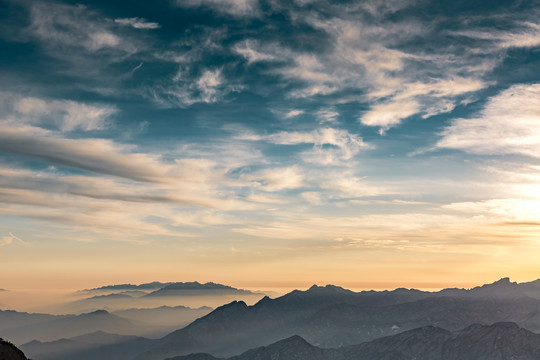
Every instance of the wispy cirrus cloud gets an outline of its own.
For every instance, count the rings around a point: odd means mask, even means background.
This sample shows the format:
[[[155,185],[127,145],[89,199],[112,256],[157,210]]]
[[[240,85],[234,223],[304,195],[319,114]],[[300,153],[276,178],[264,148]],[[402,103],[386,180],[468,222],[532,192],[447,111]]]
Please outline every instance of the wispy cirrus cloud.
[[[520,154],[536,158],[540,156],[540,130],[537,125],[540,121],[540,84],[522,84],[512,86],[489,99],[479,116],[467,119],[457,119],[441,133],[442,137],[437,143],[435,147],[442,148],[459,149],[470,153],[488,155]]]
[[[6,236],[2,236],[0,239],[0,247],[3,246],[5,246],[13,244],[25,244],[27,243],[12,233],[10,233]]]
[[[370,106],[358,119],[363,125],[381,127],[381,133],[413,115],[428,117],[451,111],[466,96],[491,85],[482,77],[494,69],[494,59],[472,54],[462,56],[463,46],[457,44],[454,50],[440,48],[434,44],[430,51],[413,49],[403,45],[415,40],[430,41],[432,26],[419,19],[385,23],[376,23],[365,13],[366,9],[359,8],[357,16],[366,17],[362,23],[345,13],[340,13],[340,8],[336,6],[333,18],[314,13],[305,14],[301,19],[315,29],[323,32],[326,36],[319,51],[303,51],[270,40],[250,39],[237,43],[233,49],[251,64],[265,62],[269,64],[266,72],[278,74],[282,80],[290,84],[288,94],[290,98],[303,99],[326,98],[332,103],[367,102]]]
[[[116,107],[111,105],[82,103],[70,100],[54,100],[32,97],[23,97],[18,95],[3,93],[1,99],[4,109],[3,113],[8,115],[5,121],[11,120],[17,124],[23,124],[36,125],[44,127],[52,127],[60,130],[66,132],[77,130],[89,131],[96,130],[103,130],[109,127],[112,123],[111,118],[117,111]],[[11,115],[7,109],[11,110]]]
[[[148,30],[149,29],[156,29],[160,28],[160,27],[159,23],[146,21],[144,18],[133,17],[131,18],[119,18],[114,20],[115,22],[116,23],[127,26],[130,26],[136,29]]]
[[[175,2],[177,6],[186,8],[207,7],[216,11],[222,13],[234,16],[257,16],[259,13],[259,0],[176,0]]]
[[[477,29],[473,30],[456,31],[449,33],[455,36],[461,36],[479,40],[484,40],[489,41],[494,44],[496,48],[508,49],[509,48],[531,48],[540,46],[540,23],[524,22],[522,23],[518,23],[515,29],[504,31],[498,31]]]
[[[30,8],[30,15],[31,23],[27,30],[29,35],[40,40],[42,46],[58,57],[67,55],[57,52],[68,47],[82,49],[92,52],[103,50],[117,51],[127,53],[135,51],[135,45],[130,41],[115,33],[113,21],[104,17],[88,8],[82,5],[68,5],[59,3],[35,2]]]
[[[243,57],[250,63],[258,62],[263,61],[275,61],[280,59],[276,54],[271,52],[271,47],[267,47],[261,50],[259,43],[252,39],[248,39],[236,44],[232,49]]]
[[[215,103],[223,100],[228,95],[235,92],[239,92],[243,86],[225,79],[222,73],[222,69],[217,69],[205,69],[199,76],[194,78],[181,70],[172,78],[172,81],[163,86],[159,86],[152,89],[155,100],[165,105],[175,104],[181,107],[187,107],[196,103]]]
[[[284,131],[264,136],[247,133],[243,133],[236,136],[236,138],[241,140],[262,141],[278,145],[288,145],[313,144],[313,149],[301,152],[300,156],[304,161],[326,165],[342,165],[344,161],[349,161],[362,150],[371,149],[373,146],[367,143],[358,135],[352,134],[346,130],[327,127],[324,127],[316,130],[300,132],[301,131]]]
[[[300,169],[296,166],[293,166],[285,168],[272,168],[250,173],[241,177],[252,183],[255,187],[259,187],[265,191],[274,192],[289,189],[301,188],[301,187],[305,186],[305,182],[304,175]]]

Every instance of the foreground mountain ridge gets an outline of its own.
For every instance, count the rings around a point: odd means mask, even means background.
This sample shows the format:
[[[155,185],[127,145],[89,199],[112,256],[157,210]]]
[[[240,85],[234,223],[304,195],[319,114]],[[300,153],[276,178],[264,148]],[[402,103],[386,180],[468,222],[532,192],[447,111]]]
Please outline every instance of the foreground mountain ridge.
[[[215,357],[209,354],[193,354],[170,358],[166,360],[319,360],[376,360],[407,359],[438,360],[535,360],[540,359],[540,335],[519,327],[516,323],[502,322],[489,325],[473,324],[459,331],[452,332],[438,327],[429,326],[407,331],[399,334],[348,347],[328,349],[319,348],[310,344],[300,336],[296,335],[269,345],[249,350],[242,354],[224,359]]]
[[[0,359],[3,360],[28,360],[24,353],[14,345],[9,342],[4,340],[0,337]]]

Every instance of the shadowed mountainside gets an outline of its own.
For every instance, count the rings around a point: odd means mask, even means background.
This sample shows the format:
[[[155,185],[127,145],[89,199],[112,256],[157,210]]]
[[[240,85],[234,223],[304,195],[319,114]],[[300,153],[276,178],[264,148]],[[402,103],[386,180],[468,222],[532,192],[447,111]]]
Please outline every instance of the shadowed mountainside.
[[[65,338],[49,342],[42,342],[34,340],[19,347],[32,359],[43,360],[69,358],[75,353],[81,352],[121,342],[132,342],[136,341],[141,343],[147,341],[145,338],[133,336],[126,336],[108,333],[99,331],[66,339]]]
[[[197,319],[210,313],[213,309],[205,306],[193,309],[188,307],[180,306],[171,307],[167,306],[160,306],[162,307],[146,309],[135,308],[117,311],[113,312],[113,314],[135,322],[143,323],[158,328],[166,328],[170,329],[169,332],[180,327],[185,326]]]
[[[296,335],[267,346],[249,350],[240,355],[231,357],[226,360],[382,360],[405,359],[440,360],[506,360],[510,359],[529,360],[536,360],[540,358],[540,335],[518,327],[515,323],[502,322],[490,326],[474,324],[462,330],[453,332],[438,327],[428,326],[404,332],[399,334],[352,346],[335,349],[323,349],[311,345],[302,338]],[[170,358],[167,360],[219,360],[209,354],[189,354],[191,355]]]
[[[0,338],[0,359],[3,360],[28,360],[24,353],[22,351],[12,344]]]

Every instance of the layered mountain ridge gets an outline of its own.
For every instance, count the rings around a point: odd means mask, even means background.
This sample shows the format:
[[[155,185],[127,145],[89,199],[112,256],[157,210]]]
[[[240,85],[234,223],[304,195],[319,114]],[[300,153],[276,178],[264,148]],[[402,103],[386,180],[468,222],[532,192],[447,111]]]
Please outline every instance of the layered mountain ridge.
[[[355,292],[334,285],[320,286],[315,285],[304,291],[296,290],[277,298],[264,297],[251,306],[242,301],[232,301],[197,319],[188,325],[158,339],[140,341],[131,339],[72,353],[53,360],[82,359],[123,360],[158,360],[197,353],[206,353],[217,358],[230,358],[246,351],[297,336],[311,346],[316,347],[314,354],[326,349],[344,349],[421,329],[433,336],[446,338],[448,334],[466,330],[472,324],[488,324],[511,323],[534,332],[540,332],[540,281],[519,284],[504,278],[493,283],[469,289],[447,289],[437,292],[431,292],[401,288],[390,291],[367,291]],[[418,332],[415,341],[423,341]],[[534,338],[525,338],[524,343],[528,341]]]
[[[192,354],[185,356],[174,357],[166,360],[264,360],[268,359],[277,360],[381,360],[404,359],[441,360],[506,360],[510,359],[529,360],[536,360],[540,358],[540,335],[521,328],[516,323],[502,322],[489,325],[473,324],[459,331],[452,332],[438,327],[430,326],[419,328],[357,345],[339,348],[323,349],[310,344],[300,336],[296,335],[269,345],[249,350],[242,354],[224,359],[215,357],[209,354]]]

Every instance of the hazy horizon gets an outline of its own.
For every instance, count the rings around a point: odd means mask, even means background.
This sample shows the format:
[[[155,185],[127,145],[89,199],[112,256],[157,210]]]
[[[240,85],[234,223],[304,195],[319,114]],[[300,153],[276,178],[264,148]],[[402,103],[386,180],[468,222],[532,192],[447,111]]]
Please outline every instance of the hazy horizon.
[[[187,298],[171,298],[168,302],[161,299],[154,301],[131,306],[120,305],[117,310],[132,308],[148,309],[163,306],[184,306],[192,308],[197,308],[203,306],[218,307],[234,300],[244,300],[248,305],[252,305],[265,295],[275,298],[286,294],[294,290],[304,291],[315,285],[323,287],[327,285],[333,285],[357,292],[373,290],[377,291],[394,290],[400,288],[413,289],[431,292],[435,292],[450,288],[469,289],[492,283],[506,277],[505,276],[482,283],[450,283],[443,286],[434,284],[420,283],[412,286],[403,284],[370,286],[369,283],[351,283],[345,284],[337,282],[325,283],[313,283],[308,285],[280,287],[267,287],[261,286],[255,287],[235,286],[231,284],[223,283],[223,285],[233,286],[234,288],[261,293],[259,298],[250,299],[240,296],[231,296],[224,299],[215,296]],[[113,285],[123,285],[128,283],[117,283],[119,284],[102,284],[95,287],[66,289],[13,289],[0,292],[0,310],[11,310],[27,312],[39,312],[55,314],[65,314],[91,312],[97,309],[104,309],[115,310],[110,308],[110,300],[104,299],[103,303],[107,306],[96,306],[94,310],[76,311],[68,306],[70,302],[102,294],[122,292],[119,290],[113,290],[91,293],[78,293],[83,290],[88,290]],[[527,283],[538,279],[531,279],[520,281],[510,278],[510,282]],[[139,285],[143,283],[129,283],[133,285]],[[170,282],[155,280],[164,283]]]

